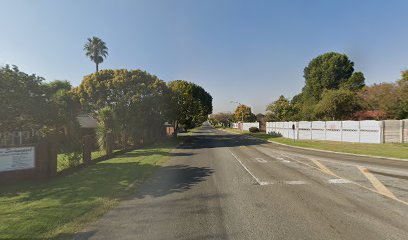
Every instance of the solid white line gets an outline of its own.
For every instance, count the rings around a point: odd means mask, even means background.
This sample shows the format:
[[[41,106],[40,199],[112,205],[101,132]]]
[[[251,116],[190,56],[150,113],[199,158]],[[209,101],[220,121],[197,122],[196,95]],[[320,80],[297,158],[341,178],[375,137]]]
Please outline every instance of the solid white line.
[[[261,181],[246,167],[237,156],[235,156],[233,152],[229,149],[228,149],[233,157],[238,161],[241,165],[255,180],[259,185],[267,185],[266,182]]]

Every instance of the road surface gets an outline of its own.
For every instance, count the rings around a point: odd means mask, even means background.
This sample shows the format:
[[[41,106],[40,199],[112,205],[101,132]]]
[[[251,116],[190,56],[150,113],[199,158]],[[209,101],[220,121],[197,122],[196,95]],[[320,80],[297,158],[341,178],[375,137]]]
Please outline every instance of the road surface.
[[[349,156],[296,149],[262,141],[247,136],[231,134],[204,125],[172,153],[171,159],[134,193],[134,197],[123,202],[96,222],[86,227],[75,239],[248,239],[359,239],[408,239],[408,162]]]

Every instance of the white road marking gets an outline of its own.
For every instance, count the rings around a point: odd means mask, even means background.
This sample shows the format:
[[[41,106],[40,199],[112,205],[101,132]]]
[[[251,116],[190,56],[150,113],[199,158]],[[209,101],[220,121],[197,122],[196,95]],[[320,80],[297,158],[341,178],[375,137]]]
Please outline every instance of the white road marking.
[[[298,185],[307,184],[307,182],[303,181],[285,181],[285,184],[292,185]]]
[[[277,157],[276,159],[280,160],[281,162],[288,163],[292,162],[281,157]]]
[[[351,181],[346,179],[340,179],[336,178],[334,179],[330,179],[327,181],[331,184],[338,184],[351,183]]]
[[[256,158],[254,159],[261,163],[267,163],[267,161],[262,158]]]
[[[238,161],[241,165],[255,180],[259,185],[265,185],[264,183],[266,182],[261,181],[247,168],[237,156],[235,156],[235,155],[232,151],[228,149],[233,157]]]

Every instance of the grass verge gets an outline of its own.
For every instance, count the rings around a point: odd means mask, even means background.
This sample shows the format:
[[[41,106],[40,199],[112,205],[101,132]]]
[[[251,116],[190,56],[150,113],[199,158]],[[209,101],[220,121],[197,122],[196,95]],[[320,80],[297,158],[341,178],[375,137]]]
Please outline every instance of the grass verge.
[[[251,133],[247,131],[242,132],[236,129],[223,129],[226,131],[236,133],[244,134],[248,135],[262,139],[294,146],[302,147],[307,148],[324,150],[364,155],[385,157],[394,158],[408,159],[408,144],[389,143],[381,144],[352,143],[344,142],[328,141],[306,140],[298,140],[294,142],[290,139],[271,135],[263,133]]]
[[[94,220],[116,205],[122,199],[130,195],[144,180],[152,175],[168,157],[169,152],[177,146],[178,140],[170,139],[166,141],[144,149],[139,149],[97,164],[90,166],[71,175],[41,182],[20,184],[12,186],[4,186],[0,188],[0,239],[69,239],[87,223]]]

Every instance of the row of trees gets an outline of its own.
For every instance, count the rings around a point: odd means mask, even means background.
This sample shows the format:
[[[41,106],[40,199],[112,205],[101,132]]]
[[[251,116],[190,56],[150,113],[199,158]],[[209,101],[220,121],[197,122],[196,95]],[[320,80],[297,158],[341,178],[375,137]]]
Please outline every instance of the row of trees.
[[[0,132],[22,130],[38,130],[45,136],[51,132],[62,131],[67,135],[73,134],[79,128],[76,118],[81,111],[85,111],[98,118],[103,133],[111,132],[123,144],[135,143],[148,136],[164,130],[164,122],[172,122],[175,127],[192,128],[202,123],[212,111],[212,96],[201,87],[193,83],[181,80],[172,81],[167,84],[155,76],[140,70],[102,70],[84,77],[82,83],[77,87],[72,87],[68,81],[54,81],[46,84],[43,78],[21,72],[17,67],[4,66],[0,70],[0,123]]]
[[[394,83],[383,83],[370,86],[365,86],[365,78],[362,72],[354,72],[354,64],[346,55],[332,52],[318,56],[312,60],[304,70],[305,85],[300,93],[291,99],[280,96],[278,99],[267,106],[266,121],[314,120],[374,119],[399,119],[408,117],[408,71],[403,71],[401,79]]]

